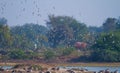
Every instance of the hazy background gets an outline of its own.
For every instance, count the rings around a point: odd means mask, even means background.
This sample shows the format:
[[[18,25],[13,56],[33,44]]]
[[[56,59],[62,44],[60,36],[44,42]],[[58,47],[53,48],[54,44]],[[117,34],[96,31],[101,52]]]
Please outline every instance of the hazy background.
[[[88,27],[89,26],[98,26],[102,25],[102,24],[105,20],[105,19],[109,17],[113,17],[118,18],[120,11],[119,6],[120,8],[120,0],[0,0],[0,17],[4,17],[8,20],[8,24],[11,26],[12,25],[22,25],[26,23],[37,23],[41,25],[45,25],[45,20],[47,20],[49,14],[61,15],[72,16],[81,22],[86,23]]]

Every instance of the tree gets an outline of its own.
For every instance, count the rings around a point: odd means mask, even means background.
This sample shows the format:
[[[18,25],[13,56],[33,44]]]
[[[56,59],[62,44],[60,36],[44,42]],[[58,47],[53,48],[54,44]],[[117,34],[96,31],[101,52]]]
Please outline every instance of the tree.
[[[120,30],[120,16],[117,20],[116,27],[117,25],[117,30]]]
[[[82,39],[84,34],[85,32],[86,34],[87,28],[85,25],[86,24],[80,23],[72,17],[66,16],[59,16],[49,15],[49,20],[47,21],[47,25],[49,29],[48,36],[48,41],[52,44],[49,44],[53,47],[58,47],[56,46],[61,45],[68,46],[73,45],[74,40],[75,41],[78,41]]]
[[[34,47],[34,43],[32,42],[27,38],[23,35],[19,35],[15,34],[14,36],[13,34],[13,39],[14,37],[12,47],[15,48],[20,48],[24,50],[27,50],[32,49],[33,51]]]
[[[92,47],[93,51],[92,55],[92,59],[95,61],[100,61],[115,62],[119,62],[120,61],[120,57],[118,56],[120,56],[119,51],[120,53],[120,45],[119,47],[120,43],[120,32],[118,31],[115,32],[103,33],[102,33],[96,41],[96,42]]]
[[[103,23],[103,28],[105,32],[114,31],[116,30],[117,26],[116,27],[117,19],[115,18],[106,18],[108,19],[104,22],[106,23]]]
[[[3,26],[7,24],[7,19],[3,18],[0,18],[0,26]]]
[[[46,38],[47,28],[44,26],[43,26],[36,24],[30,23],[28,23],[22,26],[16,26],[11,28],[11,31],[14,38],[14,44],[15,46],[14,47],[25,49],[32,49],[33,50],[42,48],[43,46],[47,46],[47,36]],[[18,42],[17,44],[15,43]],[[36,49],[35,47],[36,44]]]
[[[12,37],[10,31],[10,30],[7,24],[7,20],[4,18],[0,18],[0,48],[10,48],[10,47],[12,43]]]

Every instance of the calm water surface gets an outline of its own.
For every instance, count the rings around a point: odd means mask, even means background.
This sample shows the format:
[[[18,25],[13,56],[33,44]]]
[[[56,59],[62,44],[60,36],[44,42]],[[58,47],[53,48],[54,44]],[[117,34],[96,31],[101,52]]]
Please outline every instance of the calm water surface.
[[[5,69],[10,69],[14,66],[0,66],[0,68],[4,69],[7,70]]]
[[[88,67],[84,67],[78,66],[79,67],[70,66],[69,67],[65,67],[65,68],[70,69],[74,68],[79,69],[87,69],[89,71],[97,71],[97,72],[101,70],[103,70],[110,69],[108,70],[113,71],[118,70],[120,73],[120,67],[104,67],[106,66],[102,67],[96,66],[98,67],[94,66],[96,67],[92,66]]]

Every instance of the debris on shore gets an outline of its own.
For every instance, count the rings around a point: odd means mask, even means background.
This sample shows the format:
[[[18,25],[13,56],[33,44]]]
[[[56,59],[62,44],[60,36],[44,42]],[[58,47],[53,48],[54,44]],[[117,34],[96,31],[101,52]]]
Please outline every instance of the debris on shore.
[[[45,67],[38,65],[31,65],[17,64],[19,65],[16,65],[12,68],[10,69],[6,69],[6,70],[2,68],[0,68],[0,73],[118,73],[118,70],[114,71],[115,72],[110,72],[110,70],[109,69],[103,70],[98,71],[100,72],[90,71],[86,70],[88,69],[80,69],[74,68],[68,69],[65,67],[51,67],[53,66],[49,67],[51,66]]]

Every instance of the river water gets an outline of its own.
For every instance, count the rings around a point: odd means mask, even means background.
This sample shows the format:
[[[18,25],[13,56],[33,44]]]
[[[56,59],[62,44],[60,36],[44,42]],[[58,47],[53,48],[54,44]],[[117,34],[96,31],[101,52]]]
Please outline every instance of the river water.
[[[14,66],[0,66],[0,68],[4,69],[7,70],[5,69],[10,69]]]
[[[64,67],[62,68],[73,69],[71,68],[80,69],[87,69],[89,71],[94,71],[99,72],[97,71],[109,69],[111,71],[119,70],[117,71],[120,72],[120,67],[104,67],[106,66],[102,67],[101,66],[99,67],[100,66],[95,67],[97,66],[93,67],[95,66],[86,67],[76,66],[78,67],[74,66],[76,67],[72,66],[68,66],[70,67]]]

